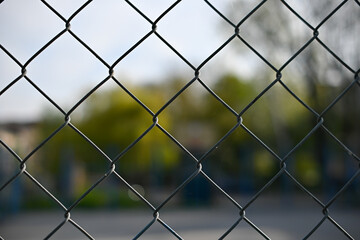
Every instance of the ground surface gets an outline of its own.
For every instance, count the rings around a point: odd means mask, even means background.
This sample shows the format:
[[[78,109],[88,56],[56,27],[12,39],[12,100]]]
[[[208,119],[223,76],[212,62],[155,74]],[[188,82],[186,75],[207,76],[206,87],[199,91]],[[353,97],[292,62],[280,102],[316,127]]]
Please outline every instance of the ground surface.
[[[220,207],[163,209],[159,217],[170,226],[183,238],[200,240],[204,239],[218,239],[223,233],[227,231],[238,218],[240,214],[233,207]],[[246,213],[247,217],[272,239],[282,240],[303,239],[322,218],[321,208],[295,208],[272,206],[270,205],[250,209]],[[95,210],[88,211],[80,210],[71,211],[71,218],[75,221],[95,238],[107,240],[120,239],[131,239],[147,225],[152,219],[152,212],[147,209],[142,209],[128,210],[101,211]],[[63,212],[28,212],[8,217],[0,223],[0,234],[5,240],[36,239],[42,239],[63,220]],[[329,214],[349,233],[356,239],[360,239],[360,210],[348,209],[336,209]],[[330,221],[326,220],[323,225],[308,239],[324,239],[331,240],[348,239]],[[263,239],[248,223],[241,221],[237,226],[225,239]],[[139,238],[149,240],[176,239],[160,223],[156,222]],[[68,239],[77,240],[88,239],[68,222],[50,239]]]

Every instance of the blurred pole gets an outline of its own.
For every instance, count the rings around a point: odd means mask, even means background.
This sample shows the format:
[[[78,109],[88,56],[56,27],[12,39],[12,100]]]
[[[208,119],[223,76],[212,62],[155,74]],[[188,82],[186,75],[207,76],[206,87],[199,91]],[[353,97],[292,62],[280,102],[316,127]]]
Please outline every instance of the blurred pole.
[[[59,189],[61,196],[66,203],[70,203],[71,201],[72,196],[74,192],[73,189],[73,185],[74,183],[72,182],[73,178],[74,164],[75,157],[74,156],[74,152],[71,146],[66,146],[62,151],[60,163],[60,176]]]

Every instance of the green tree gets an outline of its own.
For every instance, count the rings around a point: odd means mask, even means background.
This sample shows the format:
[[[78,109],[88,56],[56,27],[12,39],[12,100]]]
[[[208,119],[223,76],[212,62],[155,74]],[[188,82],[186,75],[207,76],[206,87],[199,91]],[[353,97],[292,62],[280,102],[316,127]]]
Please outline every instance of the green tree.
[[[147,185],[150,177],[149,172],[159,166],[163,172],[170,171],[179,161],[179,154],[167,136],[160,131],[154,124],[152,114],[122,90],[107,90],[92,95],[89,99],[84,102],[81,117],[75,114],[71,123],[112,160],[119,158],[116,163],[117,170],[123,177],[131,182]],[[104,174],[109,166],[109,161],[78,133],[69,126],[65,126],[62,130],[45,145],[42,154],[44,168],[56,175],[61,175],[62,165],[66,158],[70,158],[70,161],[80,164],[86,171],[87,175]],[[141,101],[150,106],[160,106],[165,101],[162,89],[152,86],[132,86],[133,90]],[[60,118],[50,117],[45,119],[40,126],[42,140],[63,123]],[[172,128],[172,121],[168,113],[163,112],[160,119],[161,126],[167,129]],[[136,142],[128,151],[126,149]],[[150,129],[145,135],[141,137],[148,129]],[[122,155],[124,151],[128,152]]]

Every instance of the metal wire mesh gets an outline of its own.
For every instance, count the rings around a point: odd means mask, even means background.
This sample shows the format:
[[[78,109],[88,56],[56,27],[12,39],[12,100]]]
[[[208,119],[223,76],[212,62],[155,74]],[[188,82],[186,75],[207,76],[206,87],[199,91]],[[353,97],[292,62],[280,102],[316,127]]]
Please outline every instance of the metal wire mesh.
[[[68,222],[89,239],[93,239],[91,233],[72,218],[71,213],[83,199],[101,183],[110,176],[115,176],[121,181],[152,211],[153,217],[151,221],[138,232],[134,239],[138,239],[157,222],[170,232],[175,238],[182,239],[175,229],[161,218],[162,209],[183,189],[197,176],[201,175],[226,198],[233,204],[234,210],[239,212],[238,218],[219,238],[224,239],[237,227],[240,222],[245,222],[257,232],[259,238],[270,239],[266,232],[251,221],[251,217],[245,214],[247,209],[278,179],[282,176],[286,176],[317,204],[323,215],[322,219],[308,232],[304,234],[304,239],[309,238],[326,221],[330,222],[349,239],[355,239],[336,220],[329,212],[330,208],[360,174],[359,168],[335,195],[327,202],[323,202],[298,181],[296,177],[287,169],[287,163],[294,152],[298,149],[317,131],[324,131],[329,137],[334,139],[339,145],[355,162],[359,163],[360,159],[353,151],[325,126],[325,114],[331,109],[352,89],[360,86],[359,69],[352,68],[328,46],[324,42],[321,36],[322,27],[338,11],[347,4],[353,3],[360,8],[360,1],[342,1],[316,25],[312,25],[303,17],[287,1],[281,0],[281,4],[303,24],[312,35],[305,44],[298,49],[285,63],[277,67],[257,50],[257,47],[246,41],[242,35],[243,25],[260,9],[264,7],[266,0],[261,1],[238,22],[234,22],[214,6],[211,1],[204,0],[204,4],[224,20],[225,24],[233,28],[233,32],[223,44],[198,65],[194,64],[184,56],[163,36],[157,30],[157,25],[162,22],[165,16],[175,9],[181,1],[176,1],[155,19],[150,18],[129,0],[124,1],[148,23],[149,31],[113,63],[106,61],[71,29],[71,23],[78,15],[91,4],[91,0],[87,1],[68,18],[66,18],[50,4],[44,0],[41,3],[53,14],[64,22],[65,27],[26,61],[22,62],[10,51],[4,46],[0,44],[0,48],[19,68],[22,73],[0,91],[0,97],[6,92],[11,91],[14,85],[20,81],[26,81],[64,116],[63,124],[44,140],[26,156],[22,158],[1,138],[0,143],[18,162],[19,169],[1,185],[0,192],[9,186],[19,177],[26,177],[41,190],[64,211],[64,219],[50,232],[46,234],[45,239],[50,238]],[[93,148],[108,160],[109,164],[108,169],[85,193],[69,206],[67,206],[55,197],[51,191],[46,188],[27,169],[28,160],[51,139],[67,126],[71,127],[73,131],[84,139]],[[151,116],[153,123],[136,139],[114,158],[108,156],[86,135],[75,126],[71,119],[72,114],[87,99],[106,83],[113,81],[118,87],[122,89],[142,108]],[[63,37],[65,33],[69,34],[108,69],[108,76],[102,80],[66,112],[58,103],[44,92],[27,74],[27,69],[30,63],[57,41]],[[116,166],[122,157],[150,132],[155,128],[159,129],[169,140],[176,144],[180,150],[194,161],[192,174],[184,181],[159,205],[155,206],[124,179],[122,175],[116,171]],[[169,100],[156,113],[151,110],[114,75],[114,68],[121,62],[133,51],[146,41],[151,36],[155,36],[162,42],[182,61],[192,69],[194,76]],[[241,128],[278,161],[280,166],[276,174],[243,205],[238,202],[212,179],[203,168],[210,154],[232,134],[237,128]],[[160,114],[166,109],[194,83],[199,83],[204,89],[230,113],[236,117],[232,129],[229,131],[200,157],[196,157],[159,123]],[[275,79],[255,97],[239,112],[233,109],[204,82],[200,75],[205,65],[234,40],[239,40],[262,61],[271,68]],[[280,156],[245,125],[242,116],[274,86],[280,86],[290,94],[292,98],[306,108],[308,113],[317,118],[317,124],[289,151],[284,156]],[[312,42],[317,42],[339,63],[354,77],[350,84],[321,112],[317,112],[304,102],[282,79],[282,73]]]

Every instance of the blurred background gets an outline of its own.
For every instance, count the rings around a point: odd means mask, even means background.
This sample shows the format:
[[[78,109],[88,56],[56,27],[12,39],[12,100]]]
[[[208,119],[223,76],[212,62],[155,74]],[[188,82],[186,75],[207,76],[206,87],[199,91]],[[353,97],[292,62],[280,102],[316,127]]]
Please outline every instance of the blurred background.
[[[32,60],[28,62],[34,54],[64,28],[64,22],[40,1],[3,1],[0,5],[0,90],[0,139],[4,144],[0,145],[0,187],[19,170],[19,163],[5,146],[10,148],[23,160],[48,137],[64,124],[64,115],[23,77],[9,87],[5,88],[21,75],[21,67],[6,53],[5,49],[22,64],[26,63],[27,77],[58,105],[65,112],[71,111],[71,123],[84,134],[111,159],[115,159],[153,124],[152,113],[156,113],[178,92],[194,79],[194,68],[200,67],[200,76],[158,115],[159,124],[198,160],[238,123],[235,113],[242,113],[244,128],[240,126],[233,131],[203,160],[203,171],[241,205],[245,205],[258,191],[281,170],[280,161],[251,135],[250,131],[279,157],[285,157],[320,121],[314,111],[323,118],[325,128],[319,128],[286,159],[287,171],[301,184],[325,204],[359,171],[359,163],[342,144],[359,156],[360,150],[360,96],[359,81],[354,81],[355,72],[359,69],[360,9],[356,1],[348,1],[324,23],[323,21],[342,1],[286,1],[313,28],[319,27],[319,41],[314,40],[292,60],[288,62],[313,36],[313,31],[284,5],[279,1],[267,1],[240,26],[240,38],[236,37],[208,61],[209,56],[224,44],[234,33],[234,28],[228,21],[236,24],[261,2],[244,0],[208,1],[228,18],[225,20],[203,1],[182,1],[157,23],[157,33],[184,57],[184,61],[153,33],[131,52],[126,52],[151,31],[151,25],[127,3],[109,0],[92,2],[71,20],[71,31],[110,65],[125,56],[114,68],[114,76],[118,81],[108,80],[80,105],[73,108],[94,87],[108,77],[108,68],[70,34],[66,32]],[[70,126],[66,126],[26,160],[27,171],[68,208],[108,171],[109,161]],[[196,162],[160,129],[155,126],[116,163],[116,171],[154,206],[158,206],[196,170]],[[24,174],[0,191],[0,223],[7,225],[9,217],[26,212],[58,211],[62,209]],[[144,211],[149,208],[118,178],[112,175],[91,191],[76,208],[86,215],[88,211],[127,210]],[[280,209],[316,209],[321,219],[322,208],[289,177],[283,173],[251,206],[248,211],[268,210],[270,205],[277,210],[271,214],[284,214]],[[179,214],[176,209],[211,209],[221,206],[231,210],[232,202],[200,174],[181,190],[164,208]],[[356,177],[331,206],[341,214],[344,209],[359,211],[360,179]],[[133,0],[133,4],[153,21],[171,5],[172,1],[149,1]],[[46,1],[67,20],[82,5],[84,1]],[[284,67],[281,80],[291,92],[277,82],[248,109],[249,104],[276,79],[276,70]],[[360,236],[357,229],[343,227],[355,236]],[[345,218],[351,224],[360,217]],[[212,93],[221,98],[229,107],[224,106]],[[126,91],[131,92],[143,105],[133,99]],[[207,91],[202,82],[212,90]],[[340,100],[332,104],[339,95]],[[257,54],[245,44],[249,44]]]

